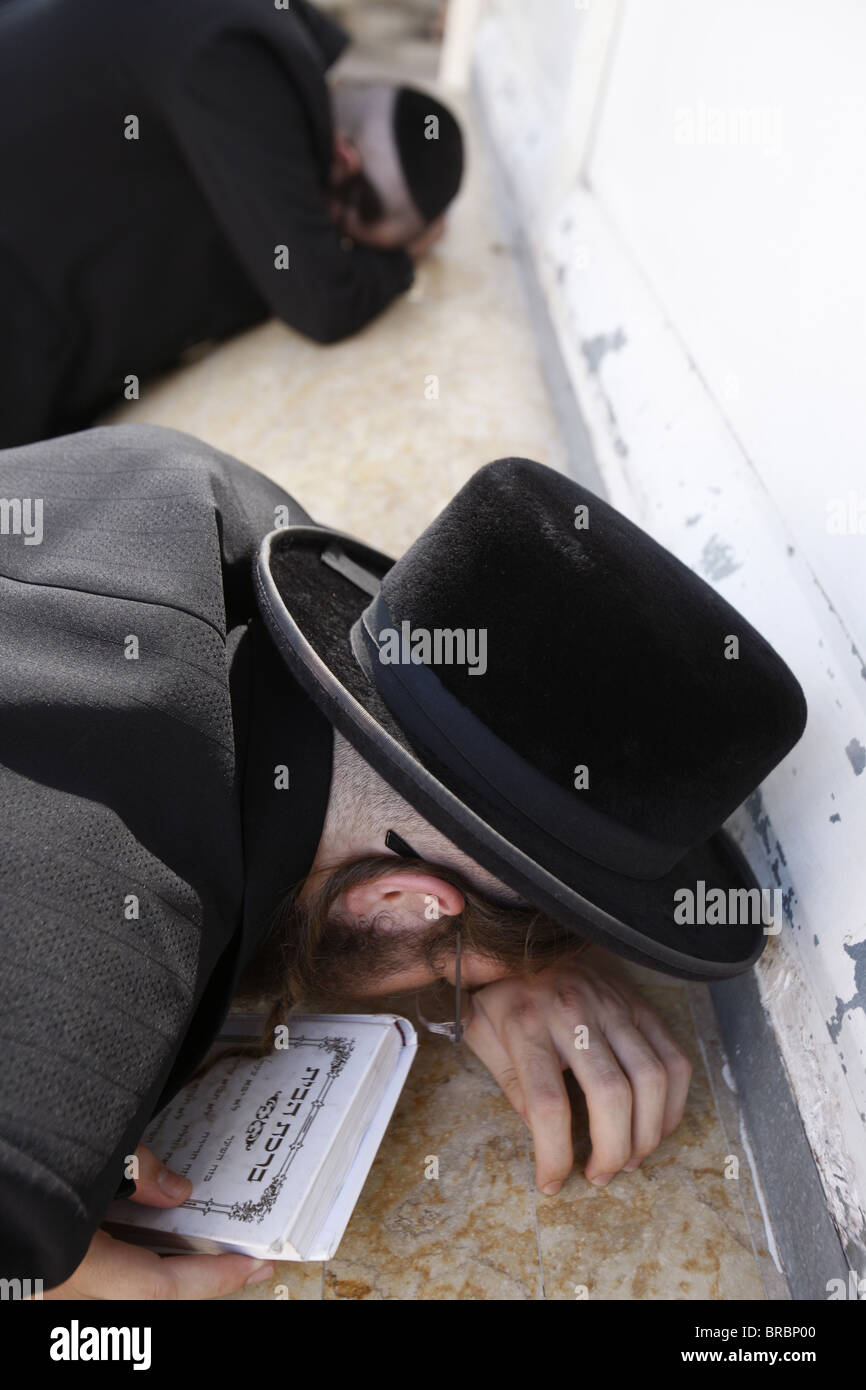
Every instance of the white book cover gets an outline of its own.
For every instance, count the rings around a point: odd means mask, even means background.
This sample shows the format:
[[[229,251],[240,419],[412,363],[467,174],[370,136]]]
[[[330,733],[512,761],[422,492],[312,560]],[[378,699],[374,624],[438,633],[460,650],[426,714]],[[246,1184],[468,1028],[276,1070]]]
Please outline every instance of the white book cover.
[[[113,1201],[103,1224],[114,1235],[164,1253],[228,1251],[279,1260],[325,1260],[336,1251],[414,1059],[418,1039],[408,1019],[390,1015],[292,1015],[285,1046],[261,1058],[232,1057],[217,1063],[203,1076],[192,1081],[154,1118],[141,1139],[167,1165],[193,1182],[191,1197],[179,1207],[159,1210],[121,1199]],[[261,1020],[230,1018],[212,1053],[247,1037],[257,1037]]]

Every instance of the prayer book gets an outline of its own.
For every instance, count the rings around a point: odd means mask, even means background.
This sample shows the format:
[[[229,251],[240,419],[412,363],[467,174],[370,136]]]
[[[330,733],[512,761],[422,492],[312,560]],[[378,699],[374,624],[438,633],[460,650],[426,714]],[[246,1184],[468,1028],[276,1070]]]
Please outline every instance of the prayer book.
[[[152,1120],[141,1139],[168,1167],[192,1180],[193,1192],[182,1205],[162,1210],[116,1198],[102,1225],[111,1235],[162,1253],[229,1252],[282,1261],[323,1261],[334,1255],[371,1167],[415,1055],[418,1038],[409,1020],[396,1015],[291,1015],[275,1050],[262,1058],[232,1057],[219,1060],[203,1075],[195,1078]],[[228,1046],[260,1037],[261,1019],[250,1015],[230,1016],[206,1061]]]

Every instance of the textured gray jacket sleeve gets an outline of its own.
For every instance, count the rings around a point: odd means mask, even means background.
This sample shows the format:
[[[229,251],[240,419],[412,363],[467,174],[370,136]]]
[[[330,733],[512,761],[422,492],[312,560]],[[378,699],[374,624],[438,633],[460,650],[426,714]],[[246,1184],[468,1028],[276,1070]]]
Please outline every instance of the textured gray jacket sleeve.
[[[274,507],[292,501],[270,481],[185,435],[150,427],[93,430],[0,454],[0,1034],[0,1277],[42,1279],[47,1289],[66,1279],[80,1262],[166,1082],[207,983],[236,940],[242,911],[244,866],[237,782],[244,732],[233,725],[231,653],[253,607],[249,562],[258,539],[274,526]]]

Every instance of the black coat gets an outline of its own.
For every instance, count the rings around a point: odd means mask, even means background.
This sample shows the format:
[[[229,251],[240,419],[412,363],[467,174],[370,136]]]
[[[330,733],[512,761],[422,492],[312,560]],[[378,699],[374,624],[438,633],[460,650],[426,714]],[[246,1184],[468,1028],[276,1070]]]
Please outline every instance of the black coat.
[[[347,42],[345,33],[303,0],[279,10],[268,0],[10,0],[0,13],[0,448],[84,427],[100,409],[123,400],[130,375],[143,382],[197,342],[227,335],[273,314],[321,343],[335,341],[359,329],[413,282],[412,262],[404,251],[344,250],[327,211],[325,191],[332,158],[333,130],[325,73]],[[288,247],[289,269],[275,266],[277,246]],[[126,139],[130,116],[138,120],[138,139]]]
[[[156,427],[102,428],[0,453],[0,1003],[3,1061],[0,1071],[0,1278],[43,1279],[47,1289],[66,1279],[82,1259],[148,1120],[191,1075],[219,1030],[241,972],[265,938],[284,893],[309,871],[321,831],[330,787],[331,728],[292,679],[258,618],[250,562],[261,537],[286,519],[274,509],[287,505],[291,521],[310,521],[296,501],[255,471],[186,435]],[[35,543],[40,499],[42,542]]]

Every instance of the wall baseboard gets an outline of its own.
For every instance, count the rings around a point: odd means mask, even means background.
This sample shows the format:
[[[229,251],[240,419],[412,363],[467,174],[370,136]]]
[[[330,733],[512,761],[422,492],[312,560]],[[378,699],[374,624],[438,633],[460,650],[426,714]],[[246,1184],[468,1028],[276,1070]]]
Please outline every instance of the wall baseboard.
[[[736,1086],[740,1105],[777,1247],[793,1300],[827,1300],[829,1280],[842,1279],[847,1289],[849,1267],[829,1212],[823,1187],[790,1086],[770,1019],[762,1005],[756,979],[752,972],[732,980],[719,982],[709,987],[724,1047]]]

